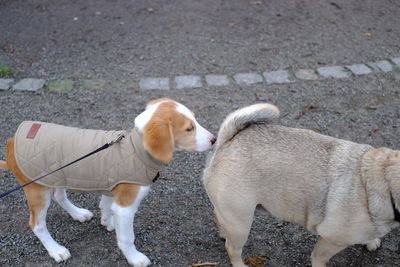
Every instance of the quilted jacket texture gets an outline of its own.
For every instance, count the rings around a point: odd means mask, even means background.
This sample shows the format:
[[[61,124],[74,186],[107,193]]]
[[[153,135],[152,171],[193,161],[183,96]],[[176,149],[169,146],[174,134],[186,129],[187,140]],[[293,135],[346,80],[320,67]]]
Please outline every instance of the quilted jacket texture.
[[[131,183],[143,185],[150,185],[160,169],[162,164],[151,157],[143,148],[141,134],[134,129],[130,132],[122,131],[110,131],[83,129],[42,122],[24,121],[19,125],[15,137],[15,155],[17,163],[23,174],[29,179],[34,179],[70,162],[88,153],[117,138],[119,134],[124,134],[125,138],[106,149],[52,174],[36,182],[54,188],[66,188],[78,191],[110,193],[114,186],[120,183]]]

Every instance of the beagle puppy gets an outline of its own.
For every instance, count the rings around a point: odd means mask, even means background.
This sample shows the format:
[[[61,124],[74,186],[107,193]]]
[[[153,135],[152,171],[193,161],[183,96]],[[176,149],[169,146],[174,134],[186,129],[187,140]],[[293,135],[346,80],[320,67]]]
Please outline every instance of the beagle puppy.
[[[66,189],[103,193],[100,203],[101,215],[101,224],[111,231],[115,229],[117,237],[118,246],[130,264],[136,267],[144,267],[150,264],[148,257],[136,249],[134,243],[133,220],[140,203],[149,192],[152,181],[163,166],[172,160],[174,149],[179,148],[196,151],[204,151],[210,149],[216,140],[215,136],[201,126],[196,120],[193,113],[185,106],[167,97],[150,101],[145,110],[135,118],[134,128],[130,132],[116,131],[88,130],[38,122],[25,122],[20,125],[15,136],[9,139],[6,146],[6,161],[0,161],[0,168],[11,171],[17,180],[22,185],[43,174],[79,157],[77,150],[86,150],[87,153],[109,141],[121,133],[126,137],[107,149],[23,188],[30,211],[29,225],[54,260],[58,262],[65,261],[71,256],[69,250],[55,241],[51,236],[46,226],[46,215],[52,198],[76,220],[82,222],[90,220],[94,214],[88,210],[77,207],[67,198]]]

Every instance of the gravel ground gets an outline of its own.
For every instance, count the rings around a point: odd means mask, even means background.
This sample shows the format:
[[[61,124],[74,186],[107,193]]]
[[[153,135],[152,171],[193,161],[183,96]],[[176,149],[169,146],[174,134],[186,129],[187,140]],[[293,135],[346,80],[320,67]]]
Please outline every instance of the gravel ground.
[[[7,92],[0,92],[0,104],[2,108],[0,143],[5,144],[7,138],[13,134],[20,121],[28,119],[42,120],[82,127],[106,129],[129,129],[132,125],[134,117],[141,111],[148,100],[163,96],[173,97],[190,107],[198,116],[200,123],[215,133],[226,114],[236,108],[260,101],[267,101],[278,105],[282,112],[282,124],[313,129],[324,134],[378,146],[397,147],[400,120],[399,71],[388,74],[379,74],[344,80],[339,84],[333,80],[281,86],[259,86],[212,89],[207,88],[192,90],[162,92],[158,91],[135,92],[114,88],[93,93],[75,90],[67,95],[38,94]],[[228,266],[223,241],[219,238],[213,220],[212,209],[202,186],[201,174],[204,163],[205,153],[176,152],[174,162],[161,172],[161,179],[154,184],[152,191],[141,206],[135,224],[137,247],[150,257],[155,266],[186,266],[192,263],[209,261],[218,263],[222,266]],[[117,248],[114,233],[108,233],[99,223],[98,195],[71,193],[71,200],[95,212],[95,217],[90,222],[81,224],[72,220],[58,207],[53,204],[48,217],[49,229],[56,239],[70,249],[73,257],[62,265],[71,266],[127,266],[127,262]],[[309,257],[316,238],[297,226],[279,221],[266,215],[258,214],[244,252],[245,256],[262,256],[268,259],[266,266],[309,266]],[[5,266],[55,266],[28,226],[28,213],[22,191],[0,200],[1,215],[0,220],[0,263]],[[397,229],[384,238],[382,248],[375,252],[368,252],[361,246],[350,247],[333,258],[330,266],[393,266],[400,263],[398,252],[399,233]],[[0,172],[0,187],[3,191],[17,185],[9,172]],[[2,148],[0,156],[5,157]]]
[[[16,70],[14,78],[33,77],[49,79],[69,78],[73,79],[96,78],[115,80],[133,80],[143,76],[170,76],[181,74],[233,73],[287,68],[314,68],[323,65],[362,63],[400,55],[400,4],[394,0],[362,0],[310,1],[305,0],[269,1],[220,0],[154,1],[101,0],[97,1],[0,0],[0,62]],[[115,84],[97,91],[84,90],[78,86],[66,94],[51,94],[45,90],[37,93],[0,91],[0,158],[4,158],[5,143],[22,120],[39,120],[84,128],[107,129],[128,129],[150,99],[167,96],[182,102],[195,112],[200,123],[215,134],[224,117],[234,109],[263,100],[276,104],[282,111],[281,123],[288,126],[313,129],[321,133],[375,146],[397,148],[400,131],[400,69],[388,73],[376,73],[363,76],[279,85],[238,86],[162,91],[140,91],[132,87]],[[228,257],[213,221],[212,209],[202,185],[201,176],[206,153],[177,152],[173,162],[161,172],[161,176],[141,206],[135,221],[136,246],[153,261],[153,266],[184,267],[197,262],[218,262],[220,266],[229,266]],[[56,205],[51,206],[47,222],[49,230],[56,240],[70,249],[72,256],[66,263],[55,264],[28,227],[28,210],[21,191],[0,200],[0,266],[129,266],[116,245],[115,234],[107,232],[100,224],[99,195],[71,193],[70,198],[77,204],[94,212],[95,216],[91,221],[83,224],[74,221]],[[261,256],[267,259],[265,266],[310,266],[309,259],[316,237],[296,225],[279,221],[265,214],[257,214],[244,253],[245,257]],[[371,253],[361,246],[350,247],[333,257],[328,266],[400,266],[399,230],[394,230],[383,239],[382,248]],[[0,171],[0,192],[13,188],[17,183],[10,173]]]

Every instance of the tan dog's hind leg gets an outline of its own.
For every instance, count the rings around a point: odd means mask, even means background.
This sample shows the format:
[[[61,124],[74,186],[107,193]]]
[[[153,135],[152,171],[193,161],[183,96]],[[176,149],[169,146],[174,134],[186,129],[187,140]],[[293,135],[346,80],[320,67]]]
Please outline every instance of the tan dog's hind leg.
[[[243,247],[247,241],[254,215],[256,205],[240,198],[234,198],[230,199],[229,197],[225,198],[222,195],[223,203],[213,202],[215,209],[215,213],[219,228],[220,228],[221,236],[226,239],[225,246],[233,267],[246,267],[242,260],[242,253]]]
[[[337,245],[321,237],[316,244],[312,253],[311,258],[312,263],[312,267],[325,267],[330,258],[345,248],[347,247],[345,246]]]
[[[71,256],[69,250],[60,245],[53,239],[48,231],[46,224],[46,219],[47,211],[51,201],[51,189],[39,184],[33,183],[23,188],[28,204],[30,212],[30,216],[29,225],[35,234],[45,247],[51,257],[52,257],[58,262],[68,259]],[[24,176],[16,163],[14,155],[14,139],[12,138],[8,140],[6,147],[6,160],[9,168],[13,173],[18,182],[22,185],[30,181]]]

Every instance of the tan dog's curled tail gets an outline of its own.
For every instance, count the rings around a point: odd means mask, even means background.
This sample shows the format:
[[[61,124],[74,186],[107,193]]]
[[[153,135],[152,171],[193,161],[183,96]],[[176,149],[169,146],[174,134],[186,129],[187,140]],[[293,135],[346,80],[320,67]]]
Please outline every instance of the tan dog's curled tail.
[[[215,148],[217,148],[221,145],[230,140],[239,132],[243,129],[250,125],[254,123],[261,122],[268,122],[274,119],[278,118],[280,113],[278,108],[274,105],[267,103],[258,103],[237,110],[229,114],[223,122],[220,127],[216,144]]]
[[[0,160],[0,168],[4,170],[9,170],[9,169],[8,165],[6,161]]]

